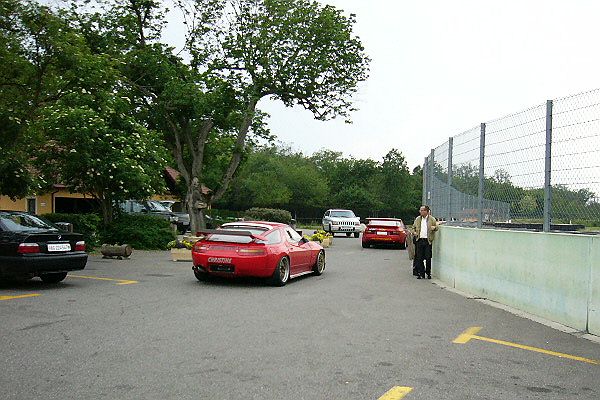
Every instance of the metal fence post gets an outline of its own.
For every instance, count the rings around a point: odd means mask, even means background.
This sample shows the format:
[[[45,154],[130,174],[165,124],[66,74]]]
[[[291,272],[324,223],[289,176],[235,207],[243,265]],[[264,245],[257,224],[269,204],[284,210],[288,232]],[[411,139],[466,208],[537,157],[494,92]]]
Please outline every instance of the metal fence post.
[[[429,184],[427,177],[428,169],[428,157],[425,157],[422,171],[423,179],[422,204],[426,204],[427,193]]]
[[[480,145],[479,168],[479,176],[478,199],[478,216],[477,227],[482,229],[483,225],[483,203],[484,181],[484,172],[485,150],[485,140],[486,124],[481,122],[480,139]]]
[[[448,190],[447,207],[448,212],[447,215],[447,220],[452,222],[452,208],[453,204],[452,199],[452,173],[453,175],[452,164],[453,142],[453,137],[450,137],[448,143],[448,161],[447,174],[448,172],[447,181]]]
[[[546,137],[545,160],[545,173],[544,196],[544,206],[543,215],[544,219],[543,228],[543,232],[549,232],[551,228],[552,212],[552,194],[551,177],[552,169],[551,171],[552,151],[552,120],[553,100],[547,100],[546,107]]]
[[[433,200],[436,194],[435,182],[434,177],[435,179],[435,150],[431,149],[430,155],[428,160],[429,162],[429,178],[430,186],[428,194],[427,203],[430,207],[430,208],[434,208]]]

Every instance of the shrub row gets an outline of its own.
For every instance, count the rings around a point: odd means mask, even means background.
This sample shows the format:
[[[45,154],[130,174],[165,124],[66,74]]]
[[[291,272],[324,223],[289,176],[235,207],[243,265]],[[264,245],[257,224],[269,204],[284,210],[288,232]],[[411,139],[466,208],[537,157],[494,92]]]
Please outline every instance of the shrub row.
[[[292,215],[289,211],[280,209],[258,208],[251,208],[245,212],[244,216],[246,219],[255,220],[275,222],[290,224],[292,219]]]
[[[54,213],[41,216],[51,222],[68,222],[73,224],[73,231],[83,234],[89,250],[103,243],[114,244],[129,244],[135,249],[155,250],[164,249],[167,243],[175,239],[176,235],[168,221],[159,217],[151,215],[134,215],[124,214],[119,216],[110,224],[103,226],[101,219],[97,214],[66,214]]]
[[[72,223],[74,232],[83,234],[87,247],[91,248],[96,247],[101,244],[100,241],[99,233],[101,225],[101,217],[95,214],[73,214],[54,213],[50,214],[46,214],[42,215],[43,218],[53,223],[60,222]]]
[[[131,245],[134,249],[143,250],[152,250],[165,249],[167,244],[176,238],[176,234],[167,220],[153,215],[137,215],[123,214],[103,228],[101,235],[103,243],[114,244],[121,244],[126,243]]]

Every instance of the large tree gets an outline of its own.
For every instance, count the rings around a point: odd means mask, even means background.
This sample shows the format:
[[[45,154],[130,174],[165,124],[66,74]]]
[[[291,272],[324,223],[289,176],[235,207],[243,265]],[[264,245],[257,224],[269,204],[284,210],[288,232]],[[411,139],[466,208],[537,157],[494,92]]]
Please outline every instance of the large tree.
[[[0,157],[0,192],[17,197],[48,188],[53,183],[63,183],[71,191],[91,194],[99,201],[106,223],[112,219],[112,211],[115,201],[131,197],[136,198],[148,197],[162,186],[162,169],[165,165],[162,136],[148,129],[143,120],[135,118],[137,105],[130,100],[133,86],[121,71],[121,59],[105,51],[98,51],[101,42],[85,36],[85,26],[74,22],[64,10],[55,10],[32,1],[21,2],[8,0],[0,3],[0,26],[1,56],[0,115],[2,146]]]
[[[191,56],[190,68],[203,79],[194,83],[201,104],[207,104],[193,118],[173,119],[169,121],[170,144],[179,169],[188,186],[187,207],[192,217],[192,229],[203,225],[202,213],[195,205],[199,202],[210,203],[219,200],[226,191],[242,159],[252,127],[260,127],[258,104],[264,98],[280,100],[287,106],[299,105],[312,112],[315,118],[323,120],[339,117],[348,117],[352,110],[351,97],[356,92],[358,83],[367,77],[368,59],[359,39],[352,34],[355,16],[346,17],[339,9],[304,0],[191,0],[178,2],[188,19],[187,49]],[[205,197],[199,187],[204,181],[205,154],[209,139],[214,133],[230,135],[232,142],[228,150],[229,160],[212,196]]]

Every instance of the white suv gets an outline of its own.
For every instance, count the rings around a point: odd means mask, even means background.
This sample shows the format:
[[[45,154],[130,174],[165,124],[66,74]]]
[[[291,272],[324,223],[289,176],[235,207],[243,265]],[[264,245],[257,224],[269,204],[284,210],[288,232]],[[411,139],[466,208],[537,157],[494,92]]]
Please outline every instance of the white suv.
[[[358,238],[362,228],[359,217],[355,216],[352,210],[336,209],[330,209],[325,212],[322,222],[323,230],[324,230],[333,234],[338,233],[346,233],[347,236],[354,234],[354,237]]]

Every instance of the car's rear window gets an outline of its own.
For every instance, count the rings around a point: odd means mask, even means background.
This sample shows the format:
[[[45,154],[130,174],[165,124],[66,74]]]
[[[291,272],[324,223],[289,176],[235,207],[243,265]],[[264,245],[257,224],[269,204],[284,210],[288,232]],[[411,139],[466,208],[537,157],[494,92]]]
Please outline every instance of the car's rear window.
[[[402,222],[398,221],[384,220],[368,220],[368,225],[386,226],[389,227],[401,227],[403,226]]]
[[[220,234],[209,234],[206,239],[207,241],[220,242],[224,242],[237,243],[241,244],[250,243],[253,239],[249,236],[242,235]],[[228,226],[219,228],[219,230],[240,231],[249,232],[254,235],[261,235],[265,233],[268,229],[254,226],[234,225],[236,226]]]
[[[47,222],[35,216],[27,214],[21,213],[0,212],[0,225],[3,230],[17,232],[23,232],[45,230],[58,230],[58,228]]]

